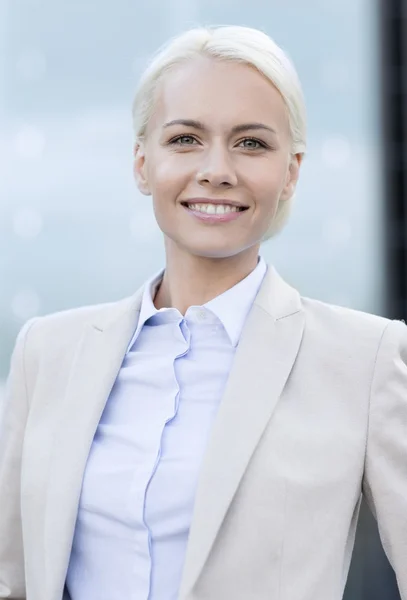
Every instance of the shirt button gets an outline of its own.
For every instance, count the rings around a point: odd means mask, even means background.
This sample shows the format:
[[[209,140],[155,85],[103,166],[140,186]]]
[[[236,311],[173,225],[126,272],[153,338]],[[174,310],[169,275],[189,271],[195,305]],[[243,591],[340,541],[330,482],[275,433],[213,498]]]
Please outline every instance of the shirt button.
[[[203,321],[207,319],[207,315],[205,311],[201,310],[197,313],[197,318],[201,321]]]

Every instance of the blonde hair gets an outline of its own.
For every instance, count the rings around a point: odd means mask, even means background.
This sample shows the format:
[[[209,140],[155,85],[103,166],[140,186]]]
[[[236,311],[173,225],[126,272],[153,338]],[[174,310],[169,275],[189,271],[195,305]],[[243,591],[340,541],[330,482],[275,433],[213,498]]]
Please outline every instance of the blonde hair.
[[[197,56],[207,56],[215,59],[241,62],[252,66],[265,76],[279,91],[287,107],[291,139],[291,154],[305,153],[306,145],[306,117],[305,104],[300,82],[294,66],[284,51],[268,36],[260,30],[239,26],[218,26],[191,29],[168,41],[153,57],[140,79],[133,103],[133,126],[136,139],[141,139],[145,134],[147,126],[154,109],[157,88],[163,76],[175,67]],[[279,203],[275,216],[264,238],[268,239],[280,231],[287,222],[294,196],[289,199]]]

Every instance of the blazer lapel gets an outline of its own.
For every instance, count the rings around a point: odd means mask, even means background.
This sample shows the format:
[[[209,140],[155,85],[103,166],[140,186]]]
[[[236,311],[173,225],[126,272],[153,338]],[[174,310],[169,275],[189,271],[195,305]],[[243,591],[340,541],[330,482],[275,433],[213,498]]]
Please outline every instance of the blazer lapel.
[[[182,600],[188,596],[201,573],[223,521],[252,455],[270,419],[289,376],[299,349],[303,332],[304,318],[298,293],[282,280],[270,267],[246,322],[236,354],[233,366],[212,433],[202,469],[196,497],[180,594]]]
[[[108,319],[99,317],[101,322],[89,323],[77,351],[66,392],[60,408],[59,424],[56,431],[47,494],[44,537],[46,576],[48,598],[54,600],[62,596],[74,533],[83,475],[91,445],[101,416],[107,400],[121,366],[129,342],[136,326],[140,308],[141,290],[136,295],[117,304],[108,309]]]

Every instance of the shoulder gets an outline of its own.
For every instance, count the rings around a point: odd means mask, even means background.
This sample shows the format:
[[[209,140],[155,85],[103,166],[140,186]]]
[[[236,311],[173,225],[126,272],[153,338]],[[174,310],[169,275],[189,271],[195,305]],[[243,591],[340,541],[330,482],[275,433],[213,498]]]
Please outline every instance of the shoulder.
[[[308,337],[312,336],[314,341],[318,340],[338,338],[343,340],[366,338],[370,340],[379,338],[391,321],[387,318],[373,314],[329,303],[302,295],[299,290],[281,277],[274,267],[270,267],[258,296],[257,302],[261,308],[278,320],[294,314],[301,314],[305,324],[304,332]]]
[[[318,328],[331,334],[338,334],[341,336],[359,336],[371,338],[381,337],[385,331],[393,321],[388,318],[362,311],[327,303],[306,297],[301,297],[301,303],[305,314],[306,322],[310,327]],[[394,321],[404,327],[404,323],[396,321]]]
[[[307,356],[317,360],[318,365],[329,372],[333,369],[341,373],[351,371],[356,380],[364,374],[370,379],[374,373],[384,368],[388,372],[396,362],[406,363],[407,353],[407,328],[404,322],[390,319],[373,314],[302,297],[301,303],[304,314],[304,328],[302,344],[302,349]]]
[[[33,318],[24,325],[18,335],[17,344],[26,347],[30,353],[36,353],[51,346],[55,349],[59,347],[66,348],[78,342],[87,328],[91,325],[102,328],[129,310],[137,307],[138,292],[134,295],[117,301],[84,306],[56,312],[43,316]]]
[[[344,357],[359,362],[366,358],[370,364],[375,363],[385,354],[394,356],[403,352],[403,348],[407,347],[407,327],[403,321],[393,320],[369,313],[326,303],[313,299],[302,297],[301,302],[305,317],[304,338],[306,347],[319,348],[321,353],[325,352],[328,357],[334,352],[336,358]]]

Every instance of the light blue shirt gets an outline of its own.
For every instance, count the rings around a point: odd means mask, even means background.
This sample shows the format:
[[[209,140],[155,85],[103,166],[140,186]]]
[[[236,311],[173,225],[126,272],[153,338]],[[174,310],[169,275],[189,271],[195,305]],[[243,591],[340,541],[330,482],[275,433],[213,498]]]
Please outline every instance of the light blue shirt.
[[[244,323],[267,269],[265,262],[261,258],[254,271],[232,288],[204,305],[189,307],[184,317],[176,308],[155,309],[153,302],[155,290],[162,277],[161,273],[148,282],[144,290],[139,321],[97,429],[86,467],[66,584],[73,600],[177,600],[180,585],[200,468],[211,430],[226,384]]]

